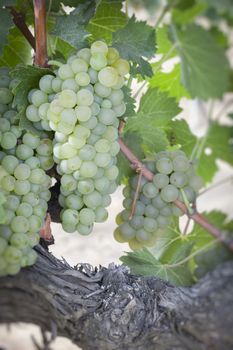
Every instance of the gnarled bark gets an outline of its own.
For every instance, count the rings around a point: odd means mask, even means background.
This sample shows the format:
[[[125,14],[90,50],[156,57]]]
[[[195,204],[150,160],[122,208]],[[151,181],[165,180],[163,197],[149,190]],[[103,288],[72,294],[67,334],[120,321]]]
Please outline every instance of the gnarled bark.
[[[32,267],[25,269],[15,277],[0,278],[0,323],[7,323],[20,321],[33,323],[38,325],[45,330],[57,329],[57,334],[69,338],[75,343],[84,349],[90,350],[95,349],[108,350],[112,349],[127,350],[135,349],[140,350],[178,350],[187,349],[204,350],[208,349],[225,350],[233,348],[232,326],[233,322],[233,263],[229,262],[221,265],[214,271],[210,273],[197,284],[190,288],[181,288],[175,287],[157,278],[132,276],[126,267],[111,265],[107,268],[94,269],[89,265],[83,265],[72,268],[64,261],[60,261],[38,246],[38,262]]]

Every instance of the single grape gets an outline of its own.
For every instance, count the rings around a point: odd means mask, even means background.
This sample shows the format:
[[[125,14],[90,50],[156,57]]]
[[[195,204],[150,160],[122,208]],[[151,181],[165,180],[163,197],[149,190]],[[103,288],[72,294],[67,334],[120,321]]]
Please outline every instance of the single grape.
[[[159,189],[161,189],[169,184],[169,177],[167,175],[159,173],[158,173],[154,175],[153,180],[154,185]]]
[[[166,175],[170,174],[173,170],[173,165],[172,161],[168,158],[161,158],[156,161],[156,165],[157,171],[163,174],[167,174]]]
[[[188,180],[188,179],[185,173],[181,172],[177,172],[177,171],[173,173],[172,173],[170,177],[170,183],[175,186],[179,188],[181,188],[185,186],[187,184]]]
[[[162,189],[161,192],[161,198],[166,202],[173,202],[178,198],[179,192],[177,188],[173,185],[168,185]]]
[[[190,163],[188,159],[184,156],[177,156],[177,157],[173,159],[173,167],[175,171],[181,172],[185,172],[189,169],[190,165]]]

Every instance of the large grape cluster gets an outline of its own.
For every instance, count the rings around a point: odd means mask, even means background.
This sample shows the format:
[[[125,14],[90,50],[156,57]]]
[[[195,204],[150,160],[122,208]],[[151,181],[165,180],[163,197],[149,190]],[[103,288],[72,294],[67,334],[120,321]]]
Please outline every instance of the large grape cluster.
[[[62,207],[61,217],[63,229],[68,232],[77,232],[84,235],[91,233],[94,222],[102,222],[106,220],[108,215],[106,208],[111,202],[110,194],[116,190],[116,179],[118,175],[118,169],[116,165],[116,156],[120,148],[117,141],[118,135],[119,118],[125,113],[126,109],[122,88],[124,84],[124,76],[130,71],[128,62],[120,58],[117,50],[110,48],[102,41],[96,41],[90,47],[79,50],[76,55],[71,56],[66,63],[59,66],[56,76],[46,75],[41,79],[39,85],[40,89],[32,91],[29,95],[29,100],[32,104],[28,106],[26,113],[27,118],[34,123],[41,122],[41,126],[45,129],[54,131],[53,151],[54,159],[57,164],[57,171],[61,176],[61,182],[59,202]]]
[[[0,229],[0,275],[13,274],[18,273],[21,267],[32,265],[36,259],[36,253],[32,248],[39,242],[39,231],[43,225],[47,210],[47,202],[50,198],[50,193],[51,179],[44,171],[51,167],[48,163],[52,156],[52,142],[44,132],[37,134],[24,131],[19,127],[19,122],[17,118],[17,111],[12,108],[12,102],[13,98],[12,89],[17,82],[11,80],[6,69],[1,67],[0,72],[0,192],[1,198],[5,198],[1,201],[1,209],[2,211]]]
[[[132,249],[139,249],[145,246],[154,246],[157,231],[165,229],[170,223],[173,216],[180,216],[184,213],[172,203],[178,199],[186,204],[191,203],[195,200],[197,192],[202,186],[202,182],[201,178],[195,175],[193,165],[182,151],[164,151],[159,153],[155,156],[155,160],[146,162],[145,165],[155,174],[151,183],[143,177],[138,181],[140,175],[136,175],[130,179],[128,185],[124,188],[123,193],[125,198],[123,202],[124,210],[118,214],[116,221],[118,225],[114,233],[115,239],[120,242],[127,242]],[[132,209],[133,203],[136,193],[137,186],[139,186],[139,192],[132,216]]]

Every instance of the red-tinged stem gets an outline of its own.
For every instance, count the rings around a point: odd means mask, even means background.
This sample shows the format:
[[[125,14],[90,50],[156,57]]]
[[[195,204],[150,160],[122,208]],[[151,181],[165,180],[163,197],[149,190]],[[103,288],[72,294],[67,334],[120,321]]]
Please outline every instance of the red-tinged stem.
[[[25,22],[25,18],[23,14],[19,12],[17,12],[14,8],[9,6],[10,7],[7,7],[10,11],[13,17],[13,21],[16,26],[21,32],[25,38],[29,43],[34,50],[35,50],[35,39]]]
[[[228,248],[229,249],[233,251],[233,240],[229,240],[229,237],[223,233],[218,229],[210,223],[207,220],[207,219],[200,214],[196,212],[194,214],[190,214],[185,204],[178,200],[177,199],[174,203],[178,208],[190,218],[193,220],[205,229],[212,235],[227,246]],[[129,161],[131,163],[131,167],[134,169],[141,169],[142,174],[147,180],[152,181],[154,174],[141,163],[138,159],[128,147],[120,137],[118,140],[121,150],[121,151]]]
[[[42,67],[46,67],[48,66],[47,62],[48,62],[47,51],[47,47],[46,26],[46,4],[45,0],[33,0],[34,7],[35,25],[35,30],[36,48],[35,57],[34,61],[35,65]]]

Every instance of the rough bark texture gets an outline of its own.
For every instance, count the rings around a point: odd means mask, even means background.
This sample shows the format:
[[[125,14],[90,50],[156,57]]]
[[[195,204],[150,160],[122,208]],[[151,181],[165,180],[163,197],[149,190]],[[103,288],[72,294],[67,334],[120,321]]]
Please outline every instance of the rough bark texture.
[[[131,349],[144,350],[179,350],[183,349],[204,350],[209,349],[224,350],[233,349],[233,337],[232,333],[233,315],[233,262],[225,263],[209,274],[197,284],[191,288],[178,288],[156,278],[132,276],[126,267],[111,265],[107,268],[94,269],[89,265],[82,265],[72,268],[64,261],[59,261],[40,247],[37,248],[39,256],[38,261],[33,267],[25,269],[15,277],[0,278],[0,323],[7,323],[20,321],[33,323],[38,325],[45,330],[56,330],[58,335],[67,337],[84,349],[89,350]]]

